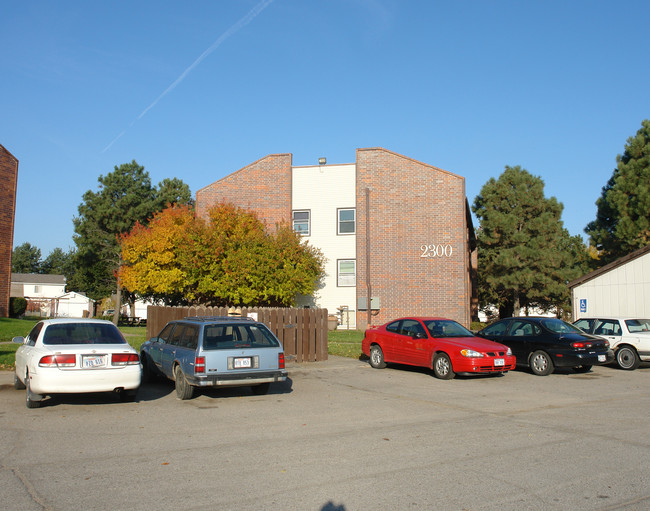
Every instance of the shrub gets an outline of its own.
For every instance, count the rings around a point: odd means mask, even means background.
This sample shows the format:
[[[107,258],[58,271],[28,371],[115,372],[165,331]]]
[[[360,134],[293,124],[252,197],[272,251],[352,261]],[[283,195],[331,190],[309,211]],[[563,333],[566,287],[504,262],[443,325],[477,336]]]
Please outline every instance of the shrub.
[[[27,299],[20,297],[10,297],[10,317],[15,318],[19,317],[19,316],[23,315],[27,307]]]

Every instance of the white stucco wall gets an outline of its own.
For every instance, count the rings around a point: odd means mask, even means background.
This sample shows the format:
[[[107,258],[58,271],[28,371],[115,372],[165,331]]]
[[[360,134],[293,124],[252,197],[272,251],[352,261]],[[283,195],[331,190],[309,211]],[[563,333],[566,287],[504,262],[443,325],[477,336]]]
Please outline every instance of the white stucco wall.
[[[346,306],[353,312],[356,305],[356,286],[348,287],[337,287],[337,260],[342,259],[356,259],[356,235],[337,235],[338,208],[355,208],[356,169],[354,163],[345,165],[323,165],[303,167],[293,167],[292,190],[292,210],[310,210],[311,234],[303,238],[320,249],[326,256],[324,285],[315,295],[315,306],[327,308],[330,314],[337,314],[337,307]],[[349,314],[350,328],[356,328],[355,314]],[[301,304],[308,304],[308,300],[303,300]]]
[[[643,255],[573,288],[573,314],[575,319],[597,315],[650,317],[650,252]],[[581,300],[586,300],[586,310],[581,310]]]
[[[35,299],[55,298],[65,293],[65,284],[37,283],[23,283],[23,296]]]
[[[56,309],[55,314],[56,317],[61,317],[80,318],[84,317],[84,313],[86,313],[88,317],[92,316],[93,310],[93,303],[91,299],[80,293],[71,292],[56,298],[55,305]]]

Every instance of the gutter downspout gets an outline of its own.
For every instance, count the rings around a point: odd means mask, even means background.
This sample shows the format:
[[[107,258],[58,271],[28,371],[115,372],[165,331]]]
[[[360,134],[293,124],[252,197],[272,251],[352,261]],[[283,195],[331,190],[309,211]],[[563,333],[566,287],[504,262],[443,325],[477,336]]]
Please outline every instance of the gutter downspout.
[[[366,305],[367,309],[367,327],[370,327],[372,322],[371,297],[371,289],[372,291],[370,276],[370,209],[369,205],[370,195],[370,191],[367,187],[365,191],[366,197],[366,273],[367,295],[367,301]]]

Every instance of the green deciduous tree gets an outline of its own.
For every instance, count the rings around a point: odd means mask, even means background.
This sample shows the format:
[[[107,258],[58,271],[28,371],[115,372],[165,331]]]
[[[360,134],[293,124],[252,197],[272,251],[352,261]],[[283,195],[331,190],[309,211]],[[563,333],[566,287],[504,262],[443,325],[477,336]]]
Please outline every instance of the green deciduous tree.
[[[194,203],[189,186],[180,179],[176,178],[164,178],[158,185],[156,193],[156,206],[155,211],[161,211],[170,205],[178,204],[185,205],[189,205],[193,206]]]
[[[320,251],[303,242],[289,225],[278,225],[273,233],[269,232],[255,214],[228,204],[222,204],[210,209],[208,222],[195,218],[190,208],[176,207],[168,208],[156,215],[147,227],[137,224],[131,232],[121,236],[123,265],[119,275],[126,289],[138,294],[164,300],[167,304],[178,304],[282,306],[293,305],[297,294],[308,295],[312,294],[322,273],[323,258]]]
[[[33,246],[28,242],[26,242],[14,248],[12,255],[12,273],[39,273],[41,268],[41,250],[35,246]]]
[[[72,264],[72,259],[74,256],[74,251],[65,252],[60,248],[56,246],[43,261],[41,265],[41,273],[48,274],[68,275],[70,272]]]
[[[587,258],[587,252],[579,237],[571,237],[563,227],[560,219],[563,207],[554,197],[545,198],[543,180],[518,166],[512,167],[507,166],[498,180],[490,179],[482,188],[480,194],[475,198],[472,209],[481,223],[477,234],[478,256],[479,303],[481,307],[493,306],[499,308],[500,316],[519,315],[521,307],[538,307],[545,309],[558,306],[565,308],[571,306],[566,282],[580,275],[581,270],[577,262],[577,258]]]
[[[189,188],[178,179],[166,180],[161,183],[162,194],[152,185],[149,175],[143,167],[134,161],[115,167],[113,172],[98,177],[99,188],[96,192],[88,190],[83,196],[83,201],[78,208],[79,216],[73,220],[75,232],[74,238],[77,248],[75,260],[78,269],[76,277],[78,285],[92,298],[97,300],[110,295],[112,291],[116,290],[120,302],[121,287],[117,282],[116,275],[121,263],[118,239],[119,235],[130,231],[137,223],[146,224],[156,211],[160,210],[163,202],[186,201],[191,199]]]
[[[596,202],[597,208],[597,219],[588,224],[585,231],[589,236],[591,242],[601,253],[600,264],[604,265],[650,243],[650,120],[644,120],[636,135],[628,139],[623,155],[617,155],[617,165],[611,177],[603,188],[601,196]]]

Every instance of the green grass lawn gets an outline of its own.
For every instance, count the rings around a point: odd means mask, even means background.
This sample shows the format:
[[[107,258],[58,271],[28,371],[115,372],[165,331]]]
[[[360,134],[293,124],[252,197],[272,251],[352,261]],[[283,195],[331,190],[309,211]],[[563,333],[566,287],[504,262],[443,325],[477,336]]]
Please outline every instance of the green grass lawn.
[[[341,356],[351,358],[358,358],[362,357],[361,344],[364,335],[364,331],[350,330],[336,330],[328,332],[328,354],[337,356]]]

